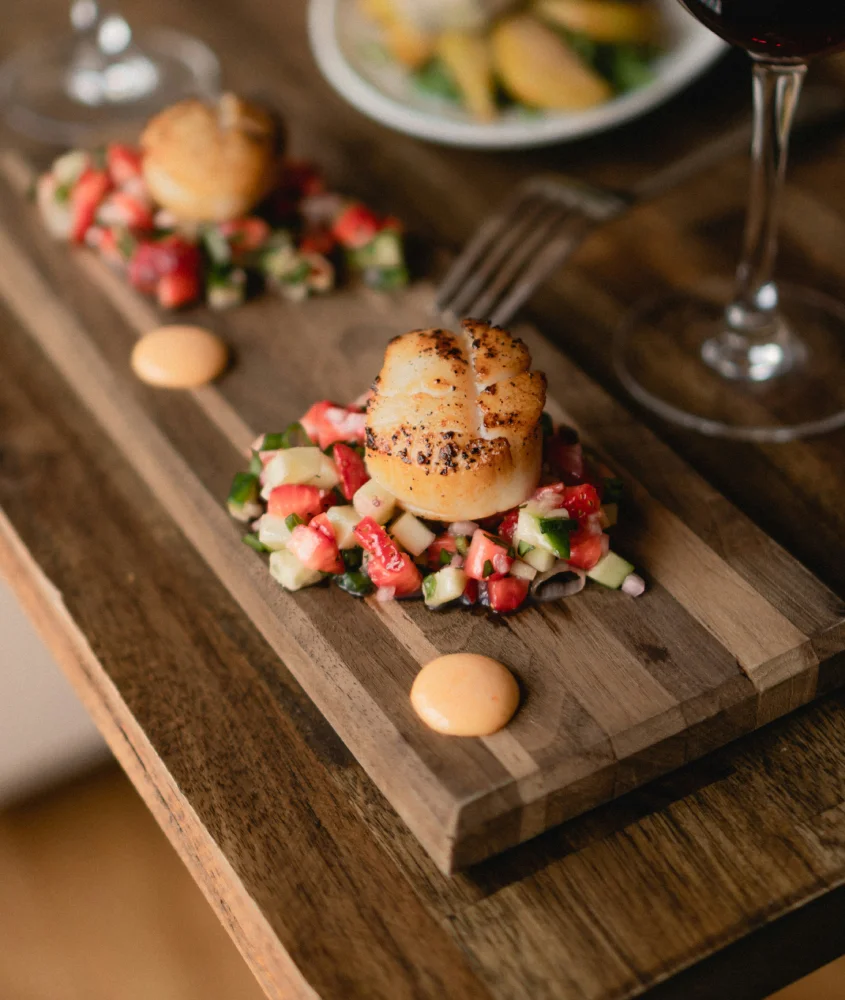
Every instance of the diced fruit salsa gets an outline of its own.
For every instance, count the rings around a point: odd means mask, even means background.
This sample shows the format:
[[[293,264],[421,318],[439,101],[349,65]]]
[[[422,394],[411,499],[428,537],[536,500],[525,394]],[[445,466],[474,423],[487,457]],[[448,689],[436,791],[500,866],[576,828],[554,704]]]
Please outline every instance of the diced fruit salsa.
[[[532,601],[552,600],[579,591],[588,579],[637,597],[646,587],[632,565],[611,550],[608,530],[615,524],[623,484],[584,451],[573,430],[555,426],[544,413],[544,472],[542,484],[524,505],[480,523],[462,522],[447,524],[425,521],[402,509],[394,497],[368,476],[364,458],[365,414],[363,406],[343,406],[322,400],[283,432],[264,435],[253,443],[249,469],[235,476],[227,505],[233,517],[252,526],[243,541],[254,549],[269,554],[269,572],[286,590],[295,591],[328,579],[357,598],[373,594],[380,601],[421,596],[428,608],[481,605],[504,615]]]
[[[385,292],[408,284],[401,224],[396,218],[379,216],[363,204],[327,190],[323,177],[312,164],[286,160],[279,186],[250,216],[219,223],[183,223],[153,203],[142,174],[142,152],[134,147],[114,143],[95,153],[76,149],[60,156],[36,182],[35,198],[45,225],[54,237],[89,246],[142,293],[155,297],[163,308],[176,308],[200,301],[219,309],[239,305],[254,286],[269,286],[294,302],[332,290],[342,277],[358,277],[368,286]]]

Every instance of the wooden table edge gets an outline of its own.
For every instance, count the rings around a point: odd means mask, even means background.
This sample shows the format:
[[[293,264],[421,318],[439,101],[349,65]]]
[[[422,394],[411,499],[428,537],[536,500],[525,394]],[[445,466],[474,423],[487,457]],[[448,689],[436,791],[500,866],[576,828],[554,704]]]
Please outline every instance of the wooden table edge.
[[[212,837],[181,792],[163,762],[128,709],[103,668],[89,642],[68,611],[61,596],[23,544],[4,512],[0,507],[0,577],[4,578],[121,766],[194,879],[270,1000],[320,1000],[282,945],[269,923]]]

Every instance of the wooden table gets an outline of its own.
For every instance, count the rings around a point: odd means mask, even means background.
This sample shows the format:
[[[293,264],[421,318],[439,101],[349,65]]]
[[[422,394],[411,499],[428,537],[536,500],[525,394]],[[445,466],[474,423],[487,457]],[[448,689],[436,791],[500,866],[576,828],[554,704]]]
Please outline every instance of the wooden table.
[[[845,700],[839,693],[664,779],[450,880],[441,876],[299,687],[7,308],[0,304],[3,343],[0,390],[0,564],[121,761],[271,998],[606,999],[644,994],[655,997],[759,997],[845,951]],[[301,2],[123,0],[124,11],[139,23],[164,22],[199,33],[220,52],[232,87],[265,93],[287,112],[298,152],[319,157],[340,184],[396,212],[429,240],[456,245],[519,177],[550,167],[623,185],[692,146],[746,105],[747,65],[734,56],[671,105],[622,131],[548,152],[490,155],[437,149],[384,131],[346,107],[318,77],[306,48]],[[745,163],[739,159],[601,232],[535,302],[534,317],[548,336],[617,395],[608,364],[608,332],[640,292],[685,282],[734,261],[744,196]],[[715,442],[654,426],[712,482],[838,592],[844,595],[845,432],[798,445],[759,447]],[[786,210],[783,271],[841,295],[845,268],[844,137],[834,133],[797,152]],[[16,2],[4,18],[4,53],[62,20],[64,4]],[[84,283],[61,283],[44,261],[43,279],[56,285],[68,313],[87,323],[119,323],[112,307]],[[841,66],[828,64],[826,74],[845,80]],[[0,226],[17,209],[0,204]]]

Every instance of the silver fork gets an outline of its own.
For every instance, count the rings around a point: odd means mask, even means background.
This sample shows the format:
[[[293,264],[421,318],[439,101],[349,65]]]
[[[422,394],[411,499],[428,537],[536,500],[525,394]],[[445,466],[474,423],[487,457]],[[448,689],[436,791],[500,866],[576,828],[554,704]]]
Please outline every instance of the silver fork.
[[[567,260],[593,230],[625,213],[635,205],[655,198],[747,147],[751,139],[751,123],[747,122],[719,136],[642,181],[628,192],[616,191],[557,174],[535,176],[520,184],[500,208],[484,220],[445,276],[436,293],[435,311],[448,318],[471,316],[505,326],[536,289]],[[845,109],[845,96],[838,88],[822,85],[808,88],[798,110],[798,124],[809,125],[833,119]]]

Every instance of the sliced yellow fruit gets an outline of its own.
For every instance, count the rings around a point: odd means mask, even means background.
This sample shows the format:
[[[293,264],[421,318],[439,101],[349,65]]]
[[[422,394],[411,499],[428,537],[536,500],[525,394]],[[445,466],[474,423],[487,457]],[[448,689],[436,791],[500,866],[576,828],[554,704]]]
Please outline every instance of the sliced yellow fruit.
[[[415,70],[420,68],[431,59],[435,52],[436,40],[434,36],[421,31],[408,21],[397,18],[385,26],[384,39],[386,46],[395,59],[408,69]]]
[[[436,51],[452,75],[461,93],[467,108],[473,116],[482,121],[489,121],[496,116],[492,52],[489,41],[479,34],[460,32],[447,32],[439,37]]]
[[[393,22],[397,16],[395,0],[357,0],[357,4],[360,11],[367,17],[385,27]]]
[[[621,0],[538,0],[533,9],[539,16],[570,31],[580,33],[599,43],[646,43],[658,40],[660,24],[655,9],[648,3],[625,2]]]
[[[556,110],[582,110],[608,101],[613,94],[610,84],[583,62],[555,31],[528,15],[518,15],[499,21],[491,35],[494,64],[504,87],[515,100],[540,108]]]

